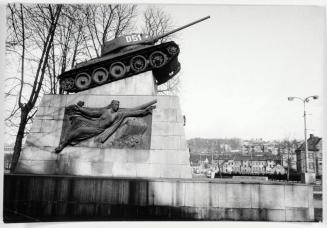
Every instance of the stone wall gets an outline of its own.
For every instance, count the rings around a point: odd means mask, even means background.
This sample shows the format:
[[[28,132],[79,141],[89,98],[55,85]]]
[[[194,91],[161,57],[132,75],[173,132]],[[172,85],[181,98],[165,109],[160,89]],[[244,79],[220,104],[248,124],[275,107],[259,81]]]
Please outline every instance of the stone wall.
[[[313,221],[314,215],[312,186],[301,184],[288,184],[269,182],[244,182],[227,180],[171,179],[144,179],[92,177],[53,176],[39,175],[5,175],[4,190],[5,221],[10,222],[10,213],[17,212],[39,221],[90,220],[226,220],[249,221]]]

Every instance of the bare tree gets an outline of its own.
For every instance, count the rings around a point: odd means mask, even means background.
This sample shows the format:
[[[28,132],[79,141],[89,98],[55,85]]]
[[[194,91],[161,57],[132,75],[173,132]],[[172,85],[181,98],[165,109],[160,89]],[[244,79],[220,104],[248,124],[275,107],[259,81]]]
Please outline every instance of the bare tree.
[[[174,26],[173,25],[173,21],[170,15],[160,8],[151,6],[146,9],[143,15],[144,21],[144,27],[142,30],[143,33],[148,35],[151,37],[156,37],[172,30]],[[177,75],[171,79],[167,82],[159,86],[157,92],[160,94],[171,95],[175,95],[179,93],[180,75]],[[159,43],[166,42],[173,38],[176,34],[173,34],[162,38],[158,41]]]
[[[129,32],[133,31],[133,20],[137,17],[136,10],[136,5],[85,5],[83,8],[83,15],[86,21],[86,31],[83,37],[85,43],[85,47],[88,52],[90,58],[99,57],[101,56],[101,48],[104,42],[108,40],[112,39]]]
[[[46,87],[48,93],[57,94],[59,91],[58,81],[57,76],[68,70],[73,67],[80,58],[86,57],[86,54],[84,50],[83,39],[83,35],[85,28],[85,19],[82,14],[82,5],[65,5],[62,9],[61,17],[59,19],[57,27],[57,31],[54,37],[54,41],[51,48],[50,53],[49,60],[47,68],[47,76],[45,80],[44,86]]]
[[[290,139],[289,135],[288,137],[286,137],[280,142],[281,146],[284,150],[282,156],[282,158],[284,161],[285,151],[287,152],[286,165],[287,163],[287,181],[289,181],[290,175],[290,173],[292,169],[292,158],[289,156],[293,156],[294,151],[294,148],[297,148],[297,141],[295,139],[291,140]],[[291,153],[293,154],[290,154]]]
[[[143,14],[144,22],[144,27],[142,30],[142,32],[150,36],[151,37],[156,37],[165,33],[172,30],[173,28],[173,23],[171,18],[169,14],[166,13],[163,9],[152,6],[151,6],[147,8]],[[159,40],[160,43],[169,41],[173,36],[174,35],[170,35],[165,37],[164,37]]]
[[[35,5],[9,4],[8,9],[9,16],[8,16],[11,31],[8,45],[12,48],[12,52],[20,55],[20,78],[18,79],[17,102],[14,109],[11,114],[7,119],[8,120],[17,114],[19,115],[19,121],[17,133],[15,141],[14,150],[11,167],[11,173],[15,170],[20,154],[26,126],[30,120],[35,116],[35,105],[41,91],[46,69],[48,64],[48,59],[62,7],[62,5],[55,5],[57,6],[39,4]],[[26,71],[28,65],[33,65],[36,67],[33,73],[33,82],[26,82]],[[12,89],[8,94],[13,93]],[[36,56],[40,56],[37,58],[32,58]]]

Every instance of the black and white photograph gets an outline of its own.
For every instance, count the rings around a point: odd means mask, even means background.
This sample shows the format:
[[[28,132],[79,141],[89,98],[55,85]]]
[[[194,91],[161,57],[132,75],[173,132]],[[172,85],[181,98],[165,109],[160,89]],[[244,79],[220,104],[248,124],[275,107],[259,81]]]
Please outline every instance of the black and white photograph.
[[[275,222],[309,224],[323,223],[323,168],[326,155],[325,143],[326,49],[326,4],[228,4],[225,0],[222,4],[161,3],[79,2],[17,2],[8,2],[3,5],[4,36],[3,97],[3,223],[106,222],[158,222],[162,221]]]

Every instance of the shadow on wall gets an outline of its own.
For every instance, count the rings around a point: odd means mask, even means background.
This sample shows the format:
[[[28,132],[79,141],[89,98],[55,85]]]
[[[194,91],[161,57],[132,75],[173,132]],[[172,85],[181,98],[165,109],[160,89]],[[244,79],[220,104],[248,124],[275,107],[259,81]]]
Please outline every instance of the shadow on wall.
[[[19,175],[14,175],[10,174],[5,176],[4,201],[4,210],[3,215],[5,223],[30,222],[80,221],[126,221],[191,220],[198,220],[198,209],[189,207],[177,207],[162,205],[154,205],[154,203],[164,199],[161,197],[155,197],[154,189],[151,190],[151,184],[146,180],[110,179],[100,178],[47,176]]]

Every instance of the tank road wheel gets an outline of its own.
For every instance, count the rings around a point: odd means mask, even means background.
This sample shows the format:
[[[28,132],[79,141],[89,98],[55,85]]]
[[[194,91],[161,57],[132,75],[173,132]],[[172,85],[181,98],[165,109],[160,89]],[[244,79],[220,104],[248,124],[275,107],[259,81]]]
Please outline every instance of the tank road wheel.
[[[78,74],[75,80],[76,87],[81,90],[87,89],[90,86],[91,82],[91,76],[89,74],[85,73],[81,73],[79,74]]]
[[[145,57],[144,57],[140,55],[136,55],[138,56],[134,56],[130,61],[130,63],[131,69],[135,72],[140,72],[146,69],[147,65],[147,61],[146,61]]]
[[[113,78],[117,79],[120,78],[124,76],[126,72],[126,67],[124,63],[120,62],[116,62],[112,64],[110,68],[110,74]]]
[[[95,69],[92,74],[92,78],[94,82],[98,84],[102,84],[106,82],[108,78],[108,71],[104,68],[100,67],[100,68]]]
[[[67,91],[71,90],[74,86],[74,79],[72,78],[65,78],[67,79],[63,79],[60,84],[62,89],[66,91]]]
[[[167,48],[167,52],[172,56],[177,55],[179,52],[179,47],[176,45],[169,45]]]
[[[149,57],[149,60],[152,67],[156,68],[160,68],[160,67],[164,66],[167,61],[167,57],[166,56],[163,52],[159,51],[157,51],[153,52]]]

